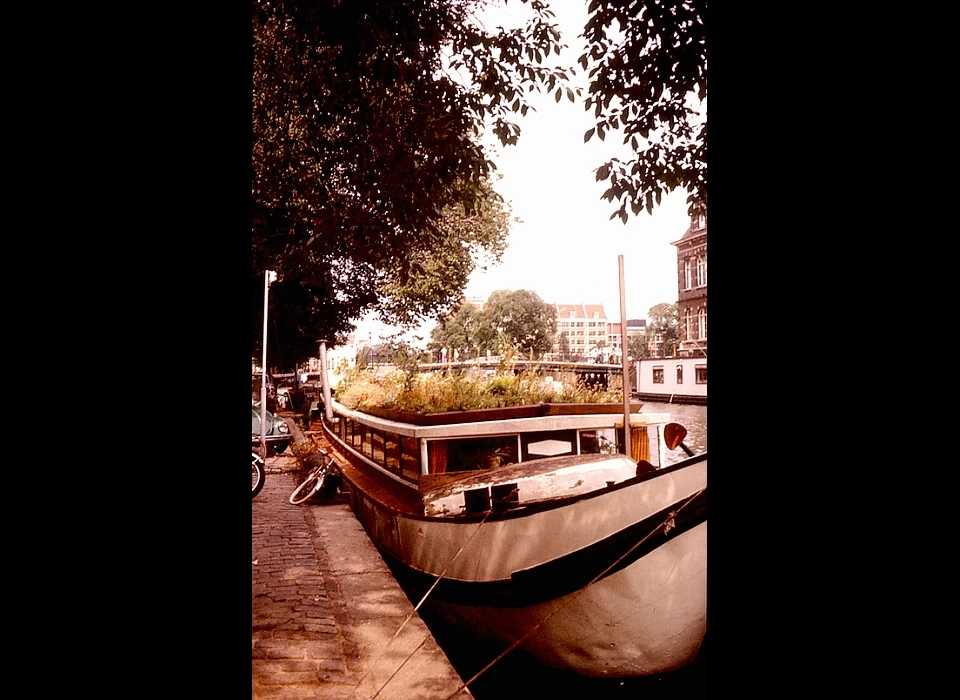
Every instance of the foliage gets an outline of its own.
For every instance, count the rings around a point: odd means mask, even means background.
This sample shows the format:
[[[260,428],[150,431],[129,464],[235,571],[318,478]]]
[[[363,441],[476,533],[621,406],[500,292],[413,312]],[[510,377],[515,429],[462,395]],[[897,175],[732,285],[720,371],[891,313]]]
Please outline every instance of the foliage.
[[[534,292],[526,290],[497,290],[491,294],[483,308],[479,309],[465,303],[452,314],[440,319],[432,332],[429,347],[434,350],[447,349],[451,354],[456,350],[463,359],[471,358],[488,351],[500,355],[512,352],[539,357],[551,350],[556,332],[556,311],[554,306],[544,301]]]
[[[423,413],[528,405],[544,402],[565,403],[613,403],[622,401],[622,393],[596,389],[583,385],[571,385],[552,381],[531,370],[518,373],[499,373],[493,376],[471,376],[461,371],[411,375],[402,371],[396,371],[379,378],[367,370],[359,369],[346,374],[334,391],[335,399],[348,408],[362,410],[376,407]]]
[[[595,135],[603,141],[607,132],[622,132],[623,143],[630,145],[634,156],[626,162],[614,157],[598,168],[595,180],[611,182],[603,197],[610,202],[617,199],[621,206],[609,218],[619,216],[624,225],[628,219],[627,206],[635,216],[644,208],[650,214],[664,195],[678,188],[686,190],[689,214],[693,216],[695,204],[707,205],[707,53],[706,30],[707,0],[686,0],[680,3],[663,0],[627,3],[618,0],[591,0],[584,35],[588,48],[578,61],[591,78],[585,109],[593,107],[596,125],[584,134],[585,143]]]
[[[650,357],[647,333],[643,335],[632,335],[628,337],[628,354],[635,359],[642,359]]]
[[[509,212],[491,186],[492,165],[480,140],[488,124],[504,144],[515,143],[520,129],[510,120],[530,109],[526,96],[530,90],[565,90],[571,102],[576,94],[567,88],[567,71],[549,63],[550,54],[560,55],[560,36],[547,5],[537,0],[525,2],[531,16],[519,29],[486,29],[473,13],[484,0],[349,0],[253,0],[252,163],[252,277],[273,269],[295,303],[285,335],[303,334],[303,344],[313,347],[321,337],[337,345],[366,311],[378,310],[386,322],[411,323],[425,315],[449,311],[481,255],[497,261],[504,248]],[[285,324],[288,317],[277,313],[277,324]]]
[[[662,357],[674,356],[679,342],[679,328],[680,324],[678,308],[677,304],[660,303],[650,308],[648,315],[650,321],[647,325],[647,336],[648,342],[653,341],[658,334],[662,341],[659,352]]]
[[[460,307],[453,313],[439,319],[436,326],[431,330],[431,339],[427,346],[432,350],[437,351],[446,348],[451,354],[456,350],[463,359],[476,357],[477,352],[489,349],[486,342],[481,342],[481,337],[477,333],[485,322],[483,311],[468,303],[462,303]]]
[[[484,313],[489,323],[489,330],[494,331],[501,344],[499,350],[502,354],[504,344],[514,346],[519,352],[539,357],[551,350],[557,328],[556,307],[542,300],[535,292],[520,289],[515,291],[497,290],[491,294],[484,306]],[[481,328],[481,332],[487,329]]]

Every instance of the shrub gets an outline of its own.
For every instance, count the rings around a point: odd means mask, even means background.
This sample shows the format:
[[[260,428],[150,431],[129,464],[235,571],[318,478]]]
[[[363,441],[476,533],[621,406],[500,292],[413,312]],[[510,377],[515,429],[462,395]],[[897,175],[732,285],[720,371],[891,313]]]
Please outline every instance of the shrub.
[[[346,373],[334,391],[335,399],[348,408],[361,410],[373,407],[389,408],[420,413],[427,413],[527,405],[545,402],[566,403],[610,403],[622,401],[622,393],[593,389],[587,386],[574,386],[546,379],[534,371],[471,377],[459,372],[419,374],[397,371],[378,378],[369,370],[358,368]]]

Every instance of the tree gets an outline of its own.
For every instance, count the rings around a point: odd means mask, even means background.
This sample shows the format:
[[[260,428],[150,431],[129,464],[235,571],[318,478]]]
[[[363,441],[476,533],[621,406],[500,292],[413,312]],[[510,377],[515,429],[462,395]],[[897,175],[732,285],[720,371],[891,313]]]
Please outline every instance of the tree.
[[[647,335],[645,331],[644,335],[632,335],[628,336],[628,354],[636,360],[650,357],[650,354]]]
[[[548,56],[560,53],[559,34],[546,3],[530,0],[531,17],[521,28],[488,30],[473,14],[483,0],[349,0],[253,0],[253,58],[252,277],[273,269],[280,283],[320,305],[309,313],[303,308],[292,328],[304,333],[308,344],[322,337],[334,344],[353,328],[353,320],[374,309],[387,321],[413,322],[415,317],[447,310],[458,297],[479,251],[496,257],[502,250],[505,214],[490,183],[493,166],[480,140],[488,123],[503,144],[516,143],[519,132],[512,115],[530,110],[526,96],[531,89],[566,90],[568,100],[575,100],[565,70],[549,65]]]
[[[488,349],[485,343],[476,335],[483,321],[483,311],[467,303],[463,303],[454,313],[440,319],[431,332],[431,339],[427,347],[436,352],[447,349],[451,357],[454,351],[459,352],[461,358],[475,357],[482,344],[484,350]]]
[[[570,360],[572,355],[570,348],[569,339],[566,332],[560,332],[558,338],[558,348],[561,360],[566,361]]]
[[[502,355],[506,345],[525,354],[533,353],[537,358],[551,350],[557,325],[555,306],[545,302],[534,292],[526,290],[497,290],[491,294],[481,310],[469,304],[463,304],[456,312],[441,319],[431,332],[431,340],[428,347],[435,351],[445,348],[452,354],[456,349],[462,358],[475,357],[477,352],[482,353],[488,351]]]
[[[686,190],[689,213],[692,217],[696,204],[707,206],[707,57],[706,24],[707,0],[689,0],[679,3],[662,0],[628,3],[617,0],[591,0],[584,35],[588,48],[578,61],[591,78],[585,109],[593,107],[596,125],[584,134],[585,143],[595,135],[603,141],[607,132],[622,132],[623,144],[629,144],[634,157],[626,162],[614,157],[597,169],[596,181],[609,180],[610,186],[601,197],[610,202],[616,199],[621,205],[609,218],[619,216],[624,225],[628,219],[627,206],[635,216],[644,208],[650,214],[664,195],[678,188]]]
[[[650,321],[647,325],[647,342],[653,341],[658,335],[661,340],[659,351],[659,356],[663,357],[674,356],[679,340],[679,316],[677,304],[660,303],[650,308],[648,314]]]
[[[525,354],[531,353],[538,358],[552,349],[557,326],[556,310],[553,305],[545,302],[534,292],[526,290],[509,291],[505,290],[497,290],[491,294],[484,306],[484,314],[489,325],[485,328],[481,326],[480,333],[495,331],[498,339],[502,342],[506,342]]]

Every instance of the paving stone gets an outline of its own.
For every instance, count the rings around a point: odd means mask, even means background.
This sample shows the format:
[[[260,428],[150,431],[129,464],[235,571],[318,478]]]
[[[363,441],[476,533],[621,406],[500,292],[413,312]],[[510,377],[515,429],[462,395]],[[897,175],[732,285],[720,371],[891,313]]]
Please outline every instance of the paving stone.
[[[440,700],[454,693],[462,682],[432,636],[419,648],[414,643],[430,633],[415,613],[395,641],[393,637],[400,625],[414,610],[345,502],[293,506],[287,499],[296,485],[290,459],[278,469],[268,457],[267,480],[252,505],[252,700],[371,700]],[[471,698],[467,690],[456,695],[457,700]]]

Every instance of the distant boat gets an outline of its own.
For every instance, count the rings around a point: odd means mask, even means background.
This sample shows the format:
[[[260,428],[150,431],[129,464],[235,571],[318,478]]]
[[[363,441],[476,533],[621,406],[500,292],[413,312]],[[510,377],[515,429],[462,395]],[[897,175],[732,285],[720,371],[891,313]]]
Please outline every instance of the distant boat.
[[[658,358],[645,358],[636,361],[633,374],[630,380],[632,396],[639,400],[655,402],[702,405],[707,405],[707,357]]]
[[[706,631],[707,453],[666,466],[666,451],[677,444],[666,413],[642,413],[638,403],[629,408],[631,457],[620,453],[625,443],[623,406],[615,404],[553,404],[435,414],[351,410],[331,399],[322,411],[322,430],[340,461],[355,515],[412,596],[428,595],[423,605],[461,632],[506,650],[516,643],[545,666],[568,669],[588,677],[632,677],[658,674],[687,666],[696,658]]]

